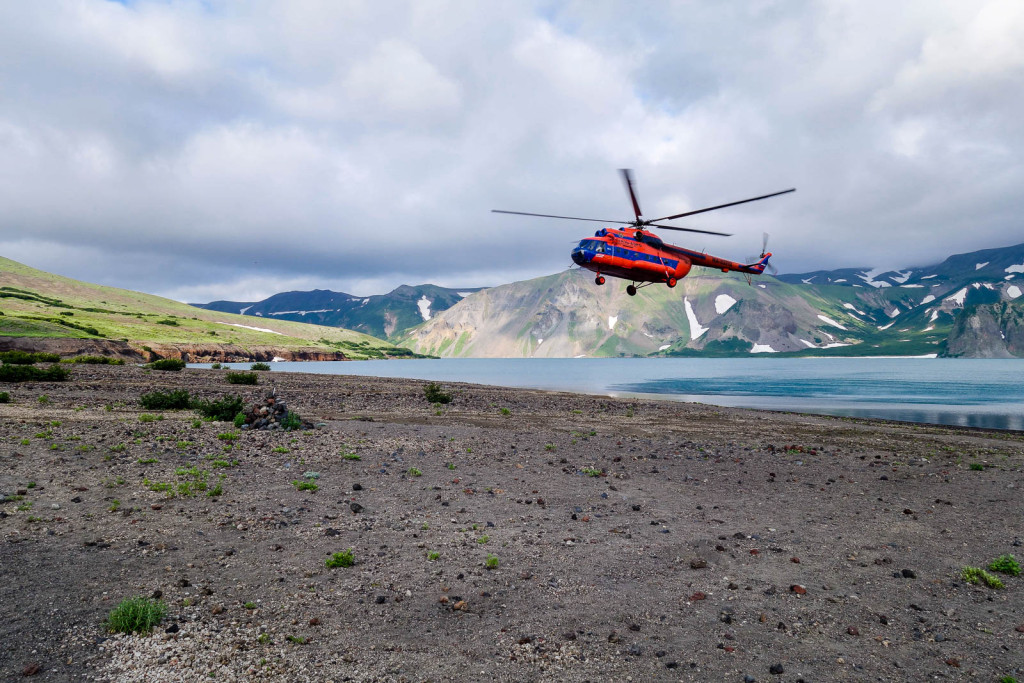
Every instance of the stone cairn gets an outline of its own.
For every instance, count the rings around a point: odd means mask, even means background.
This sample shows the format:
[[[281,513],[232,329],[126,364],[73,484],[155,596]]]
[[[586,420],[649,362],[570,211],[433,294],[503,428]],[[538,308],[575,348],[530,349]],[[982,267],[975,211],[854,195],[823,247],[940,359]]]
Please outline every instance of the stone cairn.
[[[276,389],[271,389],[266,392],[263,401],[252,404],[250,408],[244,411],[245,419],[241,426],[241,430],[277,430],[284,429],[282,423],[288,414],[288,408],[285,402],[276,398]],[[313,425],[303,422],[297,429],[310,429]]]

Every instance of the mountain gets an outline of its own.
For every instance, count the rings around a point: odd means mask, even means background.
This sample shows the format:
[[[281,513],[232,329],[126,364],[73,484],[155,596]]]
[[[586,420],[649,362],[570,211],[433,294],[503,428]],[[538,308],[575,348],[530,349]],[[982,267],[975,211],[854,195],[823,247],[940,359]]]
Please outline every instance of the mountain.
[[[746,355],[752,353],[785,353],[803,355],[946,355],[981,357],[1024,357],[1021,288],[1013,282],[1024,273],[1024,245],[955,255],[935,266],[883,273],[867,269],[848,269],[753,279],[750,285],[743,276],[699,269],[671,289],[659,284],[642,288],[636,297],[628,297],[619,281],[596,287],[589,272],[575,270],[487,289],[473,294],[395,339],[416,352],[447,357],[542,357],[676,355]]]
[[[204,304],[190,304],[199,308],[269,318],[351,329],[383,339],[389,339],[449,308],[470,294],[478,292],[479,288],[452,289],[427,284],[418,286],[403,285],[386,294],[363,297],[327,290],[281,292],[259,302],[216,301]]]
[[[47,273],[0,256],[0,349],[18,348],[55,351],[67,355],[95,353],[143,360],[154,355],[214,360],[270,360],[275,357],[297,359],[379,358],[411,355],[407,349],[395,347],[373,337],[349,330],[205,310],[153,295],[87,283]]]

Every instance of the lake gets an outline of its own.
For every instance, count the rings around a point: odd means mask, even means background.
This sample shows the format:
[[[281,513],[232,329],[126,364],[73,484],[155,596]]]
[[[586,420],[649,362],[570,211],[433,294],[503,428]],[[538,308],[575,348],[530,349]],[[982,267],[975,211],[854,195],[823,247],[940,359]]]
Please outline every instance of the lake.
[[[1024,360],[1002,360],[913,358],[824,358],[776,359],[762,357],[717,359],[586,358],[582,359],[459,359],[328,362],[272,362],[272,370],[316,373],[408,378],[555,390],[620,397],[641,397],[733,406],[1008,430],[1024,430]],[[233,363],[232,368],[248,369],[250,363]],[[207,363],[189,367],[210,367]]]

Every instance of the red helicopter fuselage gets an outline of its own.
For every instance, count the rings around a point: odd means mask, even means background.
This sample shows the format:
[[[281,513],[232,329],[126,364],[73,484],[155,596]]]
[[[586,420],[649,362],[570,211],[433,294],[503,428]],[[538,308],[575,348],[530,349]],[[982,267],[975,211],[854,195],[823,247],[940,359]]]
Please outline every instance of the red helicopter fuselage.
[[[771,254],[766,252],[757,263],[743,264],[664,243],[660,238],[648,231],[631,228],[605,228],[596,232],[594,237],[581,240],[570,254],[574,263],[597,274],[596,284],[603,284],[605,275],[638,282],[664,283],[671,287],[688,274],[693,266],[710,268],[726,272],[733,271],[751,274],[761,274],[765,269]]]

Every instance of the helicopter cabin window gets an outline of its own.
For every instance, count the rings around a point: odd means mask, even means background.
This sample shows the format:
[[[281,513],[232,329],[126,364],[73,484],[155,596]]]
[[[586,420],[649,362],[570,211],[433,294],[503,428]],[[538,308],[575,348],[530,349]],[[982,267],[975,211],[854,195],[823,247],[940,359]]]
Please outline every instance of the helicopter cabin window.
[[[599,253],[605,253],[605,243],[597,240],[584,240],[580,244],[581,248]]]

